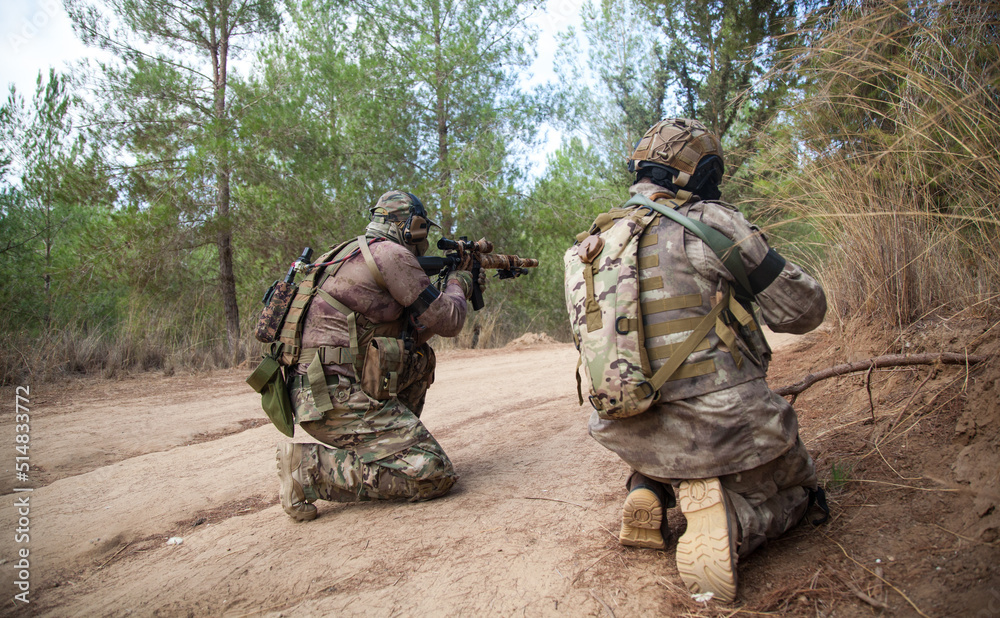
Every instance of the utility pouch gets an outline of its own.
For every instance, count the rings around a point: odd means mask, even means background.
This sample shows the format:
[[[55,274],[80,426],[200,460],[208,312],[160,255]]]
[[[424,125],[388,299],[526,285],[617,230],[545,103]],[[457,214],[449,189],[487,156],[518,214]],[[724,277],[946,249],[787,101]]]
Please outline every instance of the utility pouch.
[[[271,343],[277,340],[280,329],[284,321],[298,288],[296,284],[278,280],[274,282],[265,295],[263,299],[264,308],[259,318],[255,332],[255,338],[264,343]]]
[[[403,340],[389,337],[374,337],[367,348],[361,375],[361,389],[371,398],[377,400],[383,400],[397,397],[408,355]]]
[[[263,411],[279,431],[289,437],[293,437],[294,433],[293,408],[286,387],[280,365],[273,355],[265,355],[260,363],[246,381],[255,391],[261,394],[261,403]]]

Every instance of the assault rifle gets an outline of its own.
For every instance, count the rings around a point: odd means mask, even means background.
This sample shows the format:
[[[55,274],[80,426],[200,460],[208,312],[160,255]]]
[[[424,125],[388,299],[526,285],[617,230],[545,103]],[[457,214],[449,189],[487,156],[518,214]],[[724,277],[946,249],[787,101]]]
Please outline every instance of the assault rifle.
[[[498,269],[498,279],[507,279],[529,274],[527,268],[538,267],[538,259],[522,258],[515,255],[493,254],[493,243],[484,239],[474,242],[467,241],[467,237],[461,237],[458,241],[446,238],[438,239],[437,248],[447,252],[444,256],[418,256],[418,261],[425,272],[430,276],[437,276],[439,283],[445,281],[448,274],[457,268],[467,254],[472,256],[472,270],[473,290],[471,300],[474,311],[483,308],[482,290],[478,283],[480,269]]]

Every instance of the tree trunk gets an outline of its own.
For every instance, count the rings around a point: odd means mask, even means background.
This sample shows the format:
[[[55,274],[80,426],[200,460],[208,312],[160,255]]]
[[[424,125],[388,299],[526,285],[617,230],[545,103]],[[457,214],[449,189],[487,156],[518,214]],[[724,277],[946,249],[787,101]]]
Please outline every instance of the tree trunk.
[[[226,102],[227,70],[229,27],[227,6],[223,5],[217,27],[213,29],[212,49],[214,78],[214,110],[217,122],[218,154],[216,164],[217,197],[216,210],[218,225],[217,242],[219,262],[219,282],[226,325],[228,350],[231,363],[236,364],[240,362],[240,332],[239,311],[236,292],[232,245],[232,227],[230,217],[230,187],[231,167],[229,163],[226,132],[228,128]]]
[[[44,274],[43,278],[44,282],[45,303],[43,323],[47,334],[51,326],[52,312],[51,271],[52,273],[51,260],[53,236],[52,220],[51,219],[52,199],[48,190],[46,188],[44,212],[44,235],[45,259]]]
[[[442,40],[441,32],[444,26],[441,22],[440,5],[436,3],[432,8],[434,24],[435,63],[434,67],[436,128],[438,140],[439,194],[440,225],[444,234],[450,235],[453,231],[457,213],[453,211],[451,200],[451,172],[448,159],[449,152],[448,139],[447,78],[443,65]]]

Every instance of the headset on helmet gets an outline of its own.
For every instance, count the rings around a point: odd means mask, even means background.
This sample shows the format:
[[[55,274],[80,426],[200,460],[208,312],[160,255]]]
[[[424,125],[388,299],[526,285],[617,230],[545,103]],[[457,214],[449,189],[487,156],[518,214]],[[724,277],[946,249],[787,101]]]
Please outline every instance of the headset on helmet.
[[[369,230],[400,243],[417,247],[419,256],[426,250],[427,237],[430,227],[438,225],[427,217],[426,210],[420,199],[410,192],[390,191],[381,196],[376,204],[370,209],[371,221]]]
[[[668,118],[659,122],[649,129],[638,143],[628,162],[629,171],[636,174],[637,178],[648,177],[658,183],[667,183],[697,193],[700,188],[719,185],[724,172],[724,160],[720,140],[698,121],[684,118]]]

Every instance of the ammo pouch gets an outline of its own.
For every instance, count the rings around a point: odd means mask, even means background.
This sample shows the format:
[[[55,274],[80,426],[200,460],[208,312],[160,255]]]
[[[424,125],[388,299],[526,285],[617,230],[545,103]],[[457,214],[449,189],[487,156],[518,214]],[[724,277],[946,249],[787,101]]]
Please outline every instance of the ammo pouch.
[[[361,389],[371,398],[377,400],[383,400],[397,397],[408,357],[408,353],[402,339],[387,337],[373,337],[367,349],[361,374]]]
[[[264,412],[278,430],[289,437],[293,437],[294,433],[293,407],[288,394],[280,364],[274,357],[274,346],[271,354],[263,357],[262,361],[246,381],[252,388],[262,396],[261,405]]]
[[[269,288],[264,298],[264,306],[255,330],[256,339],[264,343],[271,343],[278,339],[279,332],[298,289],[298,285],[282,281],[277,281]]]

